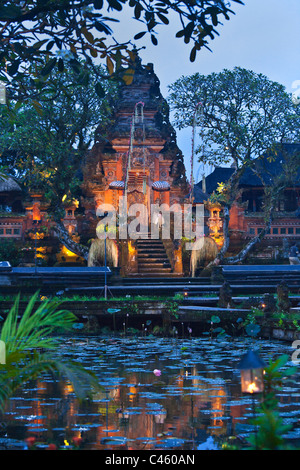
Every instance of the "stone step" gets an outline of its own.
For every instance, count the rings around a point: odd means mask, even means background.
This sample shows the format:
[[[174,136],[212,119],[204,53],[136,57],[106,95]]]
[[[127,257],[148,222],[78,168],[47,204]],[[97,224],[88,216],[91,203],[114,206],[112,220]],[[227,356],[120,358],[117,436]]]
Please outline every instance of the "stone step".
[[[142,275],[151,277],[168,276],[172,273],[172,269],[164,246],[162,241],[158,239],[153,240],[149,238],[150,239],[141,239],[137,240],[138,272]]]
[[[137,243],[163,243],[161,239],[142,238],[138,238],[137,241]]]
[[[153,269],[170,269],[171,267],[172,266],[168,263],[155,263],[151,262],[153,263],[141,264],[139,264],[139,268],[145,269],[149,269],[149,270],[153,271]]]
[[[165,276],[169,276],[169,274],[172,274],[171,269],[172,268],[162,268],[160,269],[156,268],[156,269],[152,271],[152,272],[147,269],[146,270],[142,269],[140,269],[137,271],[141,274],[148,275],[148,277],[154,277],[160,274],[164,274]]]
[[[165,253],[165,251],[164,247],[155,247],[157,248],[151,247],[147,247],[139,248],[138,246],[138,253],[153,253],[157,252],[161,253]]]
[[[140,241],[137,240],[137,244],[136,242],[138,248],[143,247],[148,248],[146,247],[151,246],[155,247],[160,246],[164,247],[164,244],[159,240],[148,240],[148,242],[144,241],[146,240]]]
[[[176,278],[180,278],[181,275],[177,273],[169,272],[168,273],[162,272],[150,272],[146,271],[148,272],[141,272],[128,274],[128,279],[134,280],[136,277],[146,279],[151,279],[151,283],[153,283],[152,279],[155,278],[160,278],[161,282],[167,277],[170,279]],[[136,281],[133,282],[136,284]]]
[[[160,262],[154,262],[152,261],[148,263],[139,263],[139,268],[147,269],[158,268],[171,268],[171,266],[169,262],[162,263]]]
[[[146,252],[142,252],[144,253],[138,253],[138,258],[143,259],[152,259],[153,257],[152,253]],[[167,255],[166,254],[162,252],[158,252],[155,257],[161,259],[168,259]]]

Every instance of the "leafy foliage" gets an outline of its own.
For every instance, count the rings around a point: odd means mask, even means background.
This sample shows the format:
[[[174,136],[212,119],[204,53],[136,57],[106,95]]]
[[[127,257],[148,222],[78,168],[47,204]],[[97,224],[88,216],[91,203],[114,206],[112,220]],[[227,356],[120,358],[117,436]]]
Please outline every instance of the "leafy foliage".
[[[58,328],[70,328],[76,319],[72,313],[66,310],[57,310],[60,304],[56,301],[52,301],[48,299],[41,303],[34,312],[34,307],[38,299],[39,293],[38,291],[30,299],[20,321],[18,322],[20,295],[18,295],[2,328],[0,339],[5,342],[7,354],[21,350],[28,350],[32,348],[53,348],[55,344],[55,340],[50,335]]]
[[[140,40],[145,34],[149,35],[154,46],[158,44],[156,33],[157,26],[169,26],[169,13],[173,13],[180,20],[181,28],[175,35],[187,44],[191,41],[193,45],[190,56],[191,61],[195,60],[196,54],[202,47],[208,47],[208,40],[214,38],[218,33],[216,29],[221,23],[220,17],[228,20],[233,11],[229,7],[229,2],[222,0],[217,1],[207,0],[199,2],[191,2],[187,0],[173,1],[143,0],[60,0],[55,2],[51,0],[11,0],[0,2],[0,79],[11,83],[12,88],[25,76],[32,77],[31,92],[43,83],[54,68],[63,71],[67,61],[75,69],[80,68],[79,58],[90,64],[97,58],[105,59],[110,73],[121,72],[126,80],[131,79],[132,74],[128,73],[128,62],[134,58],[130,43],[131,39]],[[133,10],[134,19],[145,26],[145,30],[140,32],[133,38],[129,35],[127,43],[119,43],[110,39],[113,33],[113,24],[120,21],[116,18],[123,13],[125,7]],[[18,91],[26,94],[30,89]],[[236,3],[243,4],[240,0],[232,0]],[[122,66],[126,67],[125,73],[121,70]]]
[[[233,162],[236,168],[240,168],[246,165],[251,165],[252,160],[273,147],[275,143],[281,142],[296,141],[299,136],[299,128],[300,118],[297,108],[292,102],[291,98],[282,85],[269,79],[265,76],[240,67],[236,67],[232,70],[226,69],[219,73],[213,73],[205,76],[198,73],[179,79],[169,87],[170,91],[169,102],[175,113],[174,119],[176,127],[181,128],[192,126],[195,109],[198,103],[202,103],[202,121],[199,125],[200,138],[204,141],[197,150],[200,160],[213,165],[217,165]]]
[[[102,129],[109,124],[112,113],[113,99],[117,93],[118,87],[112,82],[104,82],[105,93],[109,91],[108,98],[100,98],[94,88],[98,81],[97,75],[91,67],[86,67],[79,72],[75,72],[71,67],[66,67],[65,71],[56,73],[52,72],[47,84],[41,93],[39,104],[34,100],[28,100],[22,103],[15,101],[15,107],[1,109],[0,134],[1,167],[18,180],[26,192],[30,190],[43,190],[44,196],[50,202],[49,214],[56,210],[63,210],[62,201],[65,194],[75,199],[79,194],[79,172],[82,161],[87,150],[94,139],[95,128],[101,120]]]
[[[0,249],[0,261],[8,261],[11,265],[12,266],[16,266],[20,263],[22,255],[20,249],[17,245],[15,240],[11,239],[3,239],[1,240]]]

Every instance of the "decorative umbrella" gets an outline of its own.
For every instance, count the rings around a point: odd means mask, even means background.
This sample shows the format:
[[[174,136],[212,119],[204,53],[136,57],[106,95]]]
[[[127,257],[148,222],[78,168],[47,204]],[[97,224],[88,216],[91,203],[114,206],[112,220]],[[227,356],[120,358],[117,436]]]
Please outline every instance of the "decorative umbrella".
[[[166,181],[157,181],[152,184],[152,189],[159,192],[169,191],[170,189],[170,184]]]
[[[124,181],[115,180],[117,181],[112,181],[109,185],[109,189],[118,190],[123,190],[125,185]]]

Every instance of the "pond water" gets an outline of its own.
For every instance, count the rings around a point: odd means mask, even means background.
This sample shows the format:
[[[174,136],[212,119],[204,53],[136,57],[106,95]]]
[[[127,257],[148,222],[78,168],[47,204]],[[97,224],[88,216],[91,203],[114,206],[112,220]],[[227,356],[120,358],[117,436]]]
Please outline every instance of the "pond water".
[[[65,360],[76,360],[96,374],[104,390],[94,396],[93,403],[80,403],[76,398],[71,383],[66,380],[55,382],[50,374],[43,374],[39,380],[25,384],[9,401],[1,421],[0,438],[23,440],[30,436],[37,437],[38,448],[43,448],[51,442],[62,448],[70,446],[74,437],[82,437],[81,449],[123,449],[127,450],[178,449],[187,450],[207,448],[218,448],[223,439],[234,436],[236,440],[243,440],[254,429],[249,421],[253,415],[252,397],[242,395],[240,389],[240,373],[237,367],[243,355],[249,347],[249,339],[222,341],[199,338],[182,339],[176,338],[157,338],[146,336],[122,338],[118,337],[61,338],[58,355]],[[279,411],[285,422],[293,424],[293,429],[285,436],[295,445],[300,445],[300,399],[299,376],[299,372],[287,379],[279,393]],[[265,361],[273,360],[281,354],[293,355],[292,345],[255,339],[254,346]]]

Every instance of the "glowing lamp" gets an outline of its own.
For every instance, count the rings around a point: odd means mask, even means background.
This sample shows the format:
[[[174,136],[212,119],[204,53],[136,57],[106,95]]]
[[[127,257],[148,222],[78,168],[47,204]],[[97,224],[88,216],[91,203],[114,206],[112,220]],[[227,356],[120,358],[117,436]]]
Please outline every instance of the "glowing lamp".
[[[109,189],[118,190],[123,190],[125,186],[125,185],[124,181],[122,181],[116,180],[118,181],[114,181],[109,184]]]
[[[169,191],[170,189],[170,184],[166,181],[157,181],[152,184],[152,189],[159,192]]]
[[[242,359],[238,367],[241,372],[241,389],[242,393],[246,393],[250,394],[261,393],[264,389],[263,375],[264,371],[265,364],[259,356],[253,350],[249,350]]]

